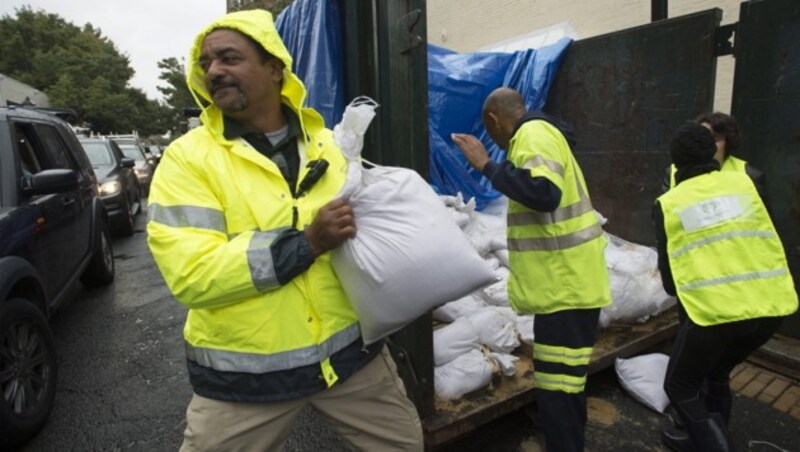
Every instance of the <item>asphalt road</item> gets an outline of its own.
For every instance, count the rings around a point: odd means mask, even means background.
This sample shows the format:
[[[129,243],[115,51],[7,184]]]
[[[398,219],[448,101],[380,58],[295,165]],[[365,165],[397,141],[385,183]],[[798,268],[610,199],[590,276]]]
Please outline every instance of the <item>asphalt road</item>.
[[[185,425],[184,413],[192,393],[186,374],[181,331],[186,312],[184,307],[172,299],[146,247],[144,228],[146,213],[136,218],[136,233],[131,238],[116,238],[113,243],[117,269],[116,282],[105,288],[90,290],[81,289],[53,316],[52,323],[59,353],[59,378],[55,406],[46,427],[22,450],[27,451],[176,451],[180,446]],[[591,377],[587,390],[590,410],[587,431],[587,449],[594,451],[632,451],[665,450],[658,443],[658,431],[669,424],[669,419],[637,403],[621,390],[612,371],[605,371]],[[800,426],[796,420],[754,400],[737,396],[732,423],[733,436],[739,451],[799,450]],[[441,449],[449,452],[490,451],[542,451],[536,428],[523,410],[504,417]],[[348,447],[309,410],[296,425],[287,446],[287,451],[347,451]],[[780,448],[758,443],[750,445],[750,441],[766,441]]]

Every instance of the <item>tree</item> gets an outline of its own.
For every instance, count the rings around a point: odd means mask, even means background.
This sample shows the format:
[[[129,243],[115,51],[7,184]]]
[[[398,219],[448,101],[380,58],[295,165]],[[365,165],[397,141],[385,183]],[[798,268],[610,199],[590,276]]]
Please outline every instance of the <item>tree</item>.
[[[37,88],[47,93],[53,106],[74,109],[84,121],[88,121],[94,130],[101,133],[138,131],[142,133],[165,132],[165,107],[153,100],[148,99],[142,91],[128,86],[134,72],[127,56],[120,53],[112,41],[102,35],[101,31],[88,24],[80,28],[57,15],[48,13],[42,10],[34,11],[28,6],[16,10],[16,18],[5,15],[0,19],[0,72]]]
[[[168,109],[167,118],[168,128],[175,134],[179,134],[181,129],[181,124],[186,122],[184,115],[184,109],[198,107],[186,83],[186,73],[184,63],[176,58],[171,57],[162,59],[158,62],[158,66],[161,71],[159,79],[164,81],[168,85],[156,87],[164,97]]]

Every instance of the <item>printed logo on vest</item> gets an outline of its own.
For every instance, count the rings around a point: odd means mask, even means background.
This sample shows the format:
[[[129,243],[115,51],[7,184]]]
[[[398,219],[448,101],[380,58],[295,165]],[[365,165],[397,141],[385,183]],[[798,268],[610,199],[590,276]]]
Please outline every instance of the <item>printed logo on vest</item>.
[[[743,207],[739,196],[722,196],[713,198],[692,205],[682,210],[679,214],[683,227],[687,232],[691,232],[706,227],[739,217],[744,215],[745,211]]]

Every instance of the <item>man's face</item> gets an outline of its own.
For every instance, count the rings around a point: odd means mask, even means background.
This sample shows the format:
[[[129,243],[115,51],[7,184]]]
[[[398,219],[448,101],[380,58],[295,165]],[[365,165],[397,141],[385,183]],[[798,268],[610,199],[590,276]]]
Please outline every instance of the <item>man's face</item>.
[[[215,105],[225,114],[239,120],[247,120],[272,102],[280,105],[280,81],[282,77],[282,65],[275,57],[264,62],[260,53],[248,39],[238,32],[230,29],[217,29],[208,34],[202,42],[199,63],[205,74],[204,81]]]
[[[718,155],[722,157],[726,155],[725,149],[726,147],[726,140],[724,136],[718,134],[714,131],[712,125],[706,122],[700,124],[712,132],[713,137],[714,135],[717,156]]]
[[[503,131],[501,122],[496,113],[488,113],[483,116],[483,123],[488,135],[501,149],[506,150],[508,149],[510,138]]]

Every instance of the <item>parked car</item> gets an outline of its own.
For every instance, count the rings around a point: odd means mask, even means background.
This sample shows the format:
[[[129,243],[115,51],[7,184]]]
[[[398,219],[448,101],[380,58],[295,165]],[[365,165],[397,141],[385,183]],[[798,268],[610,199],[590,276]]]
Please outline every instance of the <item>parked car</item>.
[[[68,124],[54,116],[22,108],[0,107],[0,442],[0,449],[7,450],[17,447],[32,437],[44,424],[51,410],[56,392],[57,362],[54,339],[48,323],[49,316],[64,301],[78,281],[90,286],[107,285],[113,281],[115,273],[113,255],[105,208],[98,194],[97,180],[83,149]]]
[[[135,161],[134,171],[138,180],[142,196],[147,196],[149,193],[149,189],[155,167],[147,159],[143,147],[139,144],[138,140],[133,140],[126,138],[122,138],[111,136],[109,137],[117,143],[125,156]]]
[[[155,167],[159,163],[163,153],[163,146],[159,145],[147,145],[147,151],[149,152],[153,159],[152,163]]]
[[[141,192],[137,177],[134,171],[135,160],[125,156],[119,146],[112,140],[102,137],[78,138],[90,161],[98,180],[99,192],[108,214],[110,225],[113,232],[117,232],[124,236],[131,236],[134,232],[134,217],[142,211],[140,196]]]

